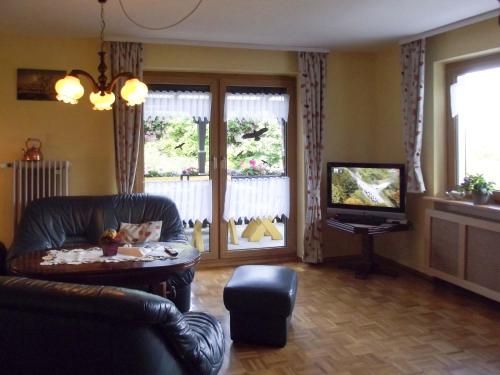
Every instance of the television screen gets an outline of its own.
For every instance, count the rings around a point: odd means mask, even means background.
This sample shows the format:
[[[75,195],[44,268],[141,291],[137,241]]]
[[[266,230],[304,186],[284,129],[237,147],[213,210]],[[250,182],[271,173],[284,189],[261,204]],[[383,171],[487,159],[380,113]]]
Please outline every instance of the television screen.
[[[329,207],[347,208],[377,211],[400,212],[404,212],[405,207],[404,176],[404,166],[400,164],[344,163],[328,163],[328,185]]]

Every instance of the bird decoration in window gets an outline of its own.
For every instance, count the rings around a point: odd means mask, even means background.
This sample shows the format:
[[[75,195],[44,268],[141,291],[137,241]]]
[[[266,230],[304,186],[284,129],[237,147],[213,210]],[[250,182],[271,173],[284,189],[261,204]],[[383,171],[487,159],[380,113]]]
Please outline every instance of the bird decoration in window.
[[[252,132],[244,134],[242,137],[244,139],[249,139],[253,138],[255,141],[259,141],[264,133],[268,131],[268,129],[269,128],[265,127],[264,128],[256,130],[253,130]]]

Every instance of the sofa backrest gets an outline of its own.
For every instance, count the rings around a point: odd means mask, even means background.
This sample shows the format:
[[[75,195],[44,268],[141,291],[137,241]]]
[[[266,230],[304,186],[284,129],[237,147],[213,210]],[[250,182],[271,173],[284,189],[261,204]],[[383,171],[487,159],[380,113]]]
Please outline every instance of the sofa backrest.
[[[82,244],[97,244],[100,234],[106,229],[118,229],[122,222],[133,223],[137,224],[149,221],[162,221],[161,241],[178,240],[185,240],[183,226],[174,202],[165,197],[155,196],[144,194],[130,194],[126,195],[98,196],[76,196],[43,198],[30,203],[26,208],[18,228],[12,245],[7,256],[12,259],[26,252],[71,246]]]

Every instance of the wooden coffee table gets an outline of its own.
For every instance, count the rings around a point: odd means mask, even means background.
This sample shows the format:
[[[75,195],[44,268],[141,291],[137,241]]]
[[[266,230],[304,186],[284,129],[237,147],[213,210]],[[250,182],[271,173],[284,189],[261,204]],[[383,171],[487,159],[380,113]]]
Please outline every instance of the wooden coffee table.
[[[14,275],[46,280],[88,284],[134,287],[148,285],[151,292],[164,296],[168,295],[168,287],[165,282],[170,274],[196,266],[200,259],[200,254],[198,250],[187,244],[171,243],[157,243],[171,246],[180,252],[176,258],[141,262],[137,261],[129,261],[110,263],[89,263],[73,265],[69,264],[47,265],[40,265],[42,258],[48,251],[34,251],[15,258],[10,264],[10,272]]]

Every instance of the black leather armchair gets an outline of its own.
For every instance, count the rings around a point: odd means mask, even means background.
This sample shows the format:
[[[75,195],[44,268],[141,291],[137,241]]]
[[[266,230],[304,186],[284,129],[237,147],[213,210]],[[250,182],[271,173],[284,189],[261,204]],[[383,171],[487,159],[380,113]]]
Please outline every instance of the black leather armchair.
[[[25,210],[12,244],[8,252],[8,261],[28,252],[58,248],[96,245],[102,232],[106,229],[111,228],[118,229],[121,222],[134,223],[141,223],[149,221],[162,221],[162,227],[160,241],[186,241],[183,225],[174,202],[165,197],[155,196],[144,194],[130,194],[128,195],[98,196],[76,196],[43,198],[30,203]],[[190,269],[171,276],[166,280],[176,290],[170,297],[182,312],[188,311],[190,307],[190,286],[194,276],[194,269]]]
[[[195,312],[181,313],[171,301],[144,292],[122,288],[80,285],[4,276],[0,276],[0,373],[12,375],[57,375],[78,374],[111,375],[115,374],[144,375],[217,374],[223,362],[224,350],[224,337],[220,323],[208,314]]]

